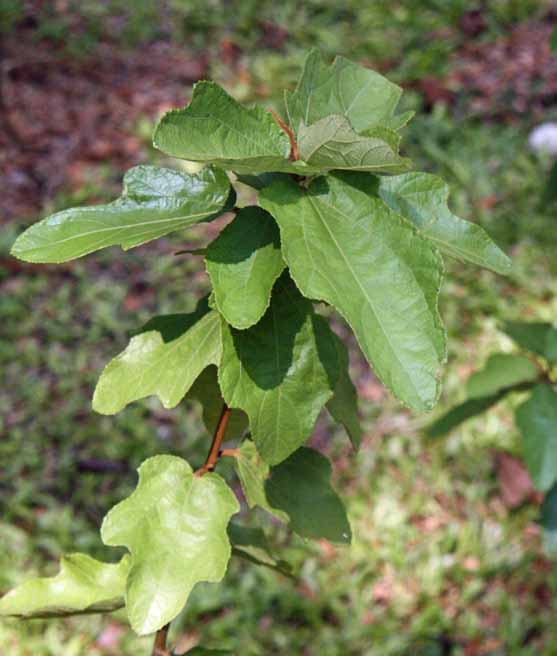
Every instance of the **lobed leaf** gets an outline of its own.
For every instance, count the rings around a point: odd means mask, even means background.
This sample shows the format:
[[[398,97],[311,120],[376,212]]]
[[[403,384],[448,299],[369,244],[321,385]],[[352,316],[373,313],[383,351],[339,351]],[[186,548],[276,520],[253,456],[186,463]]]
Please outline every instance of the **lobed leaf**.
[[[395,117],[394,112],[402,94],[402,89],[376,72],[338,56],[330,66],[325,65],[318,49],[312,49],[306,59],[301,77],[294,92],[285,92],[285,102],[290,126],[297,134],[301,124],[310,125],[333,114],[340,114],[347,118],[354,129],[358,133],[378,125],[395,130],[400,129],[414,114],[410,112]]]
[[[227,322],[237,329],[245,329],[257,323],[268,308],[273,285],[285,267],[280,248],[280,236],[278,227],[272,217],[262,209],[254,206],[241,209],[233,220],[208,247],[205,260],[206,268],[212,283],[215,305]]]
[[[178,229],[185,228],[214,216],[224,210],[231,189],[227,176],[221,171],[208,168],[195,175],[152,166],[137,166],[128,171],[124,178],[124,190],[120,198],[110,204],[68,209],[54,214],[33,225],[18,237],[11,250],[12,255],[27,262],[48,263],[59,263],[74,259],[108,246],[119,245],[125,250],[160,237]]]
[[[276,464],[285,458],[303,443],[311,432],[321,409],[331,396],[338,376],[338,366],[335,344],[323,319],[314,314],[311,303],[303,298],[287,276],[283,276],[276,284],[269,308],[259,323],[246,330],[239,331],[222,322],[222,358],[219,368],[219,382],[225,401],[230,407],[242,409],[248,415],[252,437],[262,458],[269,464]]]
[[[468,380],[467,387],[468,399],[475,399],[496,394],[511,387],[521,384],[535,381],[539,376],[539,371],[535,364],[527,357],[522,355],[499,353],[490,356],[482,370],[473,374]]]
[[[435,250],[408,222],[388,208],[371,190],[373,179],[367,174],[337,173],[314,180],[305,191],[291,180],[277,182],[259,191],[260,204],[272,214],[279,225],[284,258],[299,289],[306,297],[328,302],[344,317],[354,331],[365,356],[383,382],[404,402],[416,410],[430,410],[438,396],[440,366],[445,360],[445,334],[436,305],[442,276],[442,262]]]
[[[545,492],[551,488],[557,480],[557,395],[550,384],[539,384],[534,389],[530,398],[516,409],[515,416],[517,424],[522,434],[524,459],[533,482],[537,489]]]
[[[486,267],[500,274],[508,274],[511,269],[511,261],[496,245],[482,227],[459,218],[451,212],[448,206],[449,187],[441,178],[427,173],[412,172],[403,175],[381,178],[378,183],[378,194],[389,207],[411,221],[423,235],[433,242],[441,251],[452,257]]]
[[[557,363],[557,327],[549,323],[539,322],[506,322],[503,326],[503,331],[512,338],[517,345],[525,349],[543,357],[551,364]]]
[[[359,447],[361,440],[361,429],[358,416],[358,401],[357,392],[349,376],[349,363],[348,350],[340,338],[335,335],[335,341],[337,352],[339,367],[339,374],[332,398],[327,403],[327,408],[329,412],[335,420],[343,425],[355,450]]]
[[[60,572],[54,577],[32,579],[25,582],[9,592],[0,599],[0,616],[13,616],[27,619],[57,617],[79,614],[100,613],[110,612],[124,606],[124,593],[130,565],[129,555],[124,555],[118,564],[103,563],[84,554],[76,553],[62,557],[60,564]]]
[[[220,318],[216,311],[209,311],[206,298],[199,303],[195,312],[190,314],[178,314],[155,317],[144,326],[140,334],[133,337],[126,349],[105,367],[96,386],[93,399],[93,409],[102,414],[115,414],[133,401],[152,395],[157,395],[166,409],[177,405],[186,394],[200,373],[209,365],[219,363],[221,351]]]
[[[154,632],[175,618],[185,604],[194,585],[200,581],[217,582],[224,577],[231,550],[226,528],[231,516],[239,511],[239,505],[234,495],[221,477],[212,473],[197,478],[186,461],[174,456],[162,455],[147,459],[138,470],[139,480],[136,490],[126,499],[115,506],[105,517],[101,530],[102,541],[109,546],[126,546],[131,553],[131,567],[126,588],[126,607],[132,627],[140,636]]]
[[[288,515],[293,530],[301,536],[314,539],[323,538],[340,543],[351,543],[351,531],[344,505],[330,484],[331,466],[327,458],[313,449],[301,447],[281,463],[271,468],[270,476],[265,485],[266,494],[270,504]]]

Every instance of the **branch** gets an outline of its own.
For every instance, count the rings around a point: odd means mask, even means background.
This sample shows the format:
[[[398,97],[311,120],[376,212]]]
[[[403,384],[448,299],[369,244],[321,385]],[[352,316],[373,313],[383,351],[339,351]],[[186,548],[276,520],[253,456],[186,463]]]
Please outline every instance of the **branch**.
[[[167,633],[168,635],[169,623],[157,631],[154,642],[151,656],[170,656],[170,652],[166,649]]]
[[[221,447],[231,413],[231,409],[224,403],[213,438],[209,453],[203,466],[195,472],[195,475],[199,477],[213,470],[221,454]]]

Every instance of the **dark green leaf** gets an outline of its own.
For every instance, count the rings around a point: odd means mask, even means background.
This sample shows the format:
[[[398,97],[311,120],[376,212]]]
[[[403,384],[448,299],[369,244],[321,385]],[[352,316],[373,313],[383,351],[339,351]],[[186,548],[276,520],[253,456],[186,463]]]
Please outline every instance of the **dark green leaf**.
[[[208,311],[207,300],[203,299],[194,313],[169,315],[157,317],[147,323],[139,334],[133,337],[126,349],[105,367],[97,384],[93,399],[93,409],[102,414],[115,414],[131,402],[150,395],[157,395],[166,409],[176,406],[185,395],[199,374],[209,365],[219,363],[221,351],[220,316],[214,311]]]
[[[139,469],[139,483],[132,495],[114,507],[105,517],[101,530],[102,541],[109,546],[125,546],[131,551],[131,566],[126,589],[126,607],[132,627],[140,636],[154,632],[172,620],[183,608],[194,585],[200,581],[217,582],[224,577],[231,550],[226,530],[230,517],[239,511],[239,505],[233,493],[220,476],[210,473],[197,478],[187,462],[175,456],[161,455],[147,459]]]
[[[184,656],[223,656],[232,655],[234,652],[224,650],[220,650],[208,649],[201,647],[195,647],[194,649],[187,652]]]
[[[291,181],[279,181],[260,191],[260,202],[276,219],[280,228],[283,254],[298,287],[306,297],[326,301],[335,307],[350,324],[367,359],[383,382],[403,401],[418,411],[430,409],[438,397],[440,368],[445,359],[445,334],[436,305],[442,276],[442,262],[435,250],[408,222],[391,210],[368,190],[374,179],[366,174],[336,173],[313,181],[306,191]]]
[[[228,528],[228,533],[232,546],[232,555],[237,556],[257,565],[267,567],[288,577],[293,578],[291,566],[287,562],[276,559],[273,554],[264,532],[259,528],[255,528],[247,527],[231,522]]]
[[[280,173],[276,173],[246,174],[235,173],[238,181],[257,190],[269,185],[275,181],[283,178],[288,174]]]
[[[124,606],[124,595],[130,564],[129,556],[125,555],[118,564],[109,564],[98,561],[84,554],[74,553],[61,558],[60,571],[55,577],[33,579],[25,582],[3,596],[0,602],[0,616],[13,616],[23,618],[44,618],[80,614],[111,612]]]
[[[335,345],[329,330],[322,317],[315,315],[311,303],[303,298],[287,276],[283,276],[276,284],[269,309],[259,323],[246,330],[238,331],[223,322],[222,333],[223,347],[221,363],[219,367],[219,382],[225,400],[230,407],[243,409],[249,417],[251,434],[261,456],[270,464],[277,464],[300,446],[309,436],[321,409],[331,396],[338,376],[338,366]]]
[[[505,389],[524,383],[535,381],[539,376],[539,371],[535,364],[527,357],[522,355],[499,353],[489,357],[483,369],[470,377],[467,384],[468,399],[475,399],[496,394]]]
[[[281,463],[271,468],[271,474],[265,485],[268,500],[273,507],[281,510],[289,516],[292,529],[302,537],[317,539],[324,538],[334,542],[347,543],[351,542],[351,531],[344,505],[330,484],[331,468],[329,460],[313,449],[302,447]]]
[[[229,195],[230,185],[227,177],[222,171],[206,168],[196,176],[168,169],[149,166],[139,166],[128,171],[124,178],[124,191],[121,197],[111,204],[68,209],[54,214],[28,228],[15,242],[11,252],[17,258],[30,262],[57,263],[74,259],[108,246],[119,245],[126,250],[211,217],[223,209]]]
[[[426,433],[429,438],[435,438],[440,437],[448,433],[465,421],[483,412],[497,403],[505,396],[506,391],[492,396],[468,400],[452,409],[435,421],[427,428]]]
[[[536,322],[507,322],[502,326],[503,331],[507,334],[521,347],[545,358],[552,364],[557,362],[557,328],[550,323]]]
[[[227,322],[237,329],[245,329],[257,323],[268,308],[273,285],[285,267],[280,248],[280,233],[275,221],[267,212],[257,207],[246,207],[238,212],[234,219],[208,247],[205,260],[207,271],[212,283],[215,305]]]
[[[541,491],[548,491],[557,480],[557,396],[551,385],[541,384],[535,387],[530,398],[516,409],[516,422],[522,434],[524,459],[534,484]]]
[[[335,420],[344,426],[355,449],[359,447],[361,439],[361,429],[358,416],[358,406],[357,393],[349,375],[349,361],[347,348],[339,337],[335,335],[335,343],[337,348],[337,352],[339,365],[339,375],[337,383],[335,387],[333,396],[327,403],[327,409]]]
[[[557,482],[553,486],[545,495],[542,507],[540,520],[543,532],[543,544],[545,553],[549,556],[554,557],[557,555]]]
[[[497,246],[480,226],[463,220],[451,212],[448,206],[449,189],[447,184],[436,176],[426,173],[413,172],[398,176],[381,178],[379,184],[379,195],[389,207],[411,221],[423,235],[429,239],[443,252],[450,256],[486,267],[502,274],[510,273],[511,261]]]

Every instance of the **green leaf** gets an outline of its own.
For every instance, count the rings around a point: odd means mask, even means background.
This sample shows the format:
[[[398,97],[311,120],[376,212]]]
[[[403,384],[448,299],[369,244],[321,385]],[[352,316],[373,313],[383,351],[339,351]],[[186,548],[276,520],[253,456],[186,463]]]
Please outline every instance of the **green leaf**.
[[[101,530],[102,541],[109,546],[126,546],[131,553],[131,566],[126,589],[126,607],[132,628],[140,635],[152,633],[171,621],[183,608],[194,585],[200,581],[219,582],[224,576],[231,551],[226,529],[231,516],[239,511],[239,505],[234,495],[221,477],[212,473],[197,478],[186,461],[174,456],[162,455],[147,459],[138,470],[139,480],[136,490],[126,499],[115,506],[105,517]]]
[[[262,529],[258,528],[247,527],[231,522],[228,528],[228,533],[232,546],[232,555],[237,556],[257,565],[267,567],[276,571],[290,578],[295,579],[292,573],[292,568],[289,563],[276,559],[273,554],[265,534]]]
[[[295,172],[304,168],[303,164],[294,164],[289,161],[290,140],[269,112],[258,106],[251,109],[246,108],[239,104],[216,83],[203,81],[195,84],[190,104],[184,109],[171,111],[165,114],[154,132],[154,146],[171,156],[199,162],[211,163],[223,168],[246,174],[260,173],[274,171]]]
[[[280,248],[280,236],[278,227],[272,217],[260,208],[254,206],[241,209],[234,219],[208,247],[205,261],[207,270],[212,284],[216,306],[227,322],[237,329],[245,329],[257,323],[268,308],[273,285],[285,267]]]
[[[69,209],[58,212],[33,225],[18,237],[12,248],[12,255],[25,261],[43,263],[59,263],[74,259],[108,246],[119,245],[125,250],[145,243],[179,229],[188,227],[223,211],[230,189],[229,179],[222,171],[207,168],[195,176],[164,168],[149,166],[138,166],[128,171],[124,178],[124,190],[122,196],[110,204]]]
[[[281,463],[271,468],[271,474],[265,486],[268,499],[272,506],[288,514],[293,531],[303,537],[315,539],[323,538],[340,543],[351,543],[351,531],[344,505],[330,484],[331,468],[329,460],[313,449],[302,447]]]
[[[118,564],[109,564],[98,561],[85,554],[76,553],[61,557],[60,572],[54,577],[33,579],[25,582],[3,596],[0,602],[0,616],[13,616],[23,618],[41,618],[56,617],[79,614],[111,612],[124,606],[124,594],[130,563],[129,556],[125,555]]]
[[[474,399],[494,395],[505,389],[524,383],[535,381],[538,377],[540,372],[533,362],[527,357],[522,355],[499,353],[489,357],[483,369],[470,377],[467,384],[468,399]]]
[[[511,337],[516,344],[521,347],[543,357],[551,364],[557,363],[557,328],[550,323],[538,322],[506,322],[502,327],[504,332]]]
[[[313,167],[323,170],[332,169],[337,169],[391,173],[399,173],[410,169],[410,160],[402,158],[398,155],[398,149],[392,145],[398,141],[396,133],[389,139],[390,143],[383,138],[362,136],[355,132],[347,118],[341,115],[335,114],[322,119],[307,127],[302,121],[298,130],[297,142],[301,159]]]
[[[477,264],[502,274],[507,274],[511,269],[511,261],[498,247],[480,226],[461,219],[450,211],[448,205],[449,187],[441,178],[427,173],[413,172],[398,176],[381,178],[379,182],[378,193],[388,206],[411,221],[423,235],[433,242],[441,251],[452,257]]]
[[[557,556],[557,482],[545,495],[541,511],[540,523],[542,527],[543,533],[542,539],[544,551],[548,556],[553,557]]]
[[[115,414],[133,401],[156,394],[165,408],[171,408],[177,405],[206,366],[219,363],[221,351],[220,318],[216,311],[208,311],[207,300],[203,299],[194,313],[168,315],[156,317],[147,323],[139,334],[133,337],[126,349],[105,367],[97,384],[93,399],[93,409],[102,414]]]
[[[548,491],[557,480],[557,396],[551,385],[541,384],[535,387],[530,398],[517,408],[515,415],[517,424],[522,434],[524,459],[533,482],[536,488],[542,491]]]
[[[301,123],[310,125],[333,114],[339,114],[346,117],[354,129],[358,133],[378,125],[396,130],[401,128],[412,116],[412,111],[400,116],[393,116],[403,90],[379,74],[342,57],[337,57],[331,66],[325,65],[318,50],[313,48],[307,56],[301,77],[294,92],[286,92],[285,99],[288,117],[291,128],[297,133]]]
[[[249,418],[252,437],[262,458],[270,464],[276,464],[285,458],[303,443],[311,432],[321,409],[331,396],[338,376],[338,366],[335,345],[324,319],[314,314],[312,304],[301,296],[287,276],[283,276],[276,284],[269,308],[260,322],[251,328],[239,331],[223,323],[222,332],[223,345],[222,358],[219,368],[219,383],[226,402],[230,407],[243,409]]]
[[[343,425],[355,449],[359,447],[361,440],[361,429],[358,416],[358,404],[357,393],[349,375],[349,363],[348,350],[340,338],[335,335],[335,341],[339,365],[339,376],[335,387],[333,396],[327,403],[327,409],[335,420]]]
[[[216,366],[210,365],[198,376],[186,396],[186,399],[198,401],[202,407],[202,418],[206,428],[210,434],[214,434],[223,408],[224,402],[218,382],[217,370]],[[248,419],[244,412],[237,409],[233,409],[229,418],[225,438],[232,439],[240,437],[248,427]]]
[[[374,179],[366,174],[336,173],[314,180],[306,191],[290,180],[277,182],[259,192],[260,204],[274,216],[279,225],[284,258],[299,289],[306,297],[326,301],[336,308],[351,326],[366,357],[384,383],[403,401],[416,410],[430,410],[438,396],[440,367],[445,359],[445,334],[438,312],[437,303],[442,274],[442,259],[426,240],[405,220],[391,210],[368,190]]]
[[[234,460],[234,466],[242,487],[247,504],[250,509],[258,506],[272,514],[282,521],[287,522],[288,518],[285,514],[271,507],[267,500],[264,486],[266,480],[269,476],[269,465],[265,463],[257,451],[254,443],[250,440],[244,440],[239,448],[237,457]]]
[[[288,174],[280,173],[264,173],[251,175],[247,174],[243,175],[235,172],[238,181],[257,190],[261,189],[275,181],[286,177]]]
[[[196,647],[186,653],[185,656],[225,656],[233,653],[233,652],[222,650],[207,649],[202,647]]]
[[[506,394],[511,389],[506,391],[492,396],[487,396],[475,399],[468,400],[453,408],[434,422],[427,428],[426,433],[429,438],[438,438],[448,433],[467,420],[477,415],[482,413],[500,401]]]

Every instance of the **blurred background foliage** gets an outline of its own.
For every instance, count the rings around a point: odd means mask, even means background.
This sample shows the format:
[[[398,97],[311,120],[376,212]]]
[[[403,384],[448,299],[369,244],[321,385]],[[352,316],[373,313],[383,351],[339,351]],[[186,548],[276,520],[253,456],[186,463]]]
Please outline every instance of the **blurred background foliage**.
[[[105,201],[118,195],[124,169],[147,160],[182,167],[151,149],[150,136],[156,118],[169,106],[184,106],[196,79],[215,78],[240,100],[274,106],[299,73],[305,49],[316,44],[327,58],[340,53],[379,70],[405,87],[404,106],[418,112],[405,132],[406,152],[420,168],[440,174],[451,184],[451,207],[463,217],[482,224],[514,258],[514,272],[506,278],[449,260],[440,304],[450,337],[443,397],[435,416],[463,398],[463,381],[495,350],[513,350],[511,342],[497,330],[502,319],[557,320],[557,215],[554,155],[529,149],[528,134],[535,124],[557,120],[557,53],[550,47],[557,14],[552,0],[417,0],[399,1],[140,0],[1,0],[0,5],[0,163],[4,185],[0,200],[0,369],[0,593],[34,573],[52,574],[60,553],[81,549],[99,557],[116,557],[101,544],[97,529],[104,513],[135,486],[134,470],[147,456],[161,452],[181,454],[196,464],[203,459],[207,442],[196,406],[167,411],[152,399],[132,405],[116,417],[96,416],[90,409],[90,396],[103,364],[126,344],[128,335],[155,313],[190,311],[208,286],[201,257],[173,257],[175,250],[204,246],[227,219],[168,237],[124,254],[114,248],[67,265],[38,267],[13,261],[7,253],[16,235],[39,216],[76,204]],[[464,426],[444,442],[428,444],[421,430],[432,418],[413,416],[398,405],[375,379],[351,343],[351,370],[360,393],[365,438],[360,453],[352,454],[344,435],[322,418],[312,442],[335,460],[335,482],[346,500],[355,538],[351,549],[302,542],[261,515],[259,521],[301,574],[297,585],[273,573],[233,560],[223,586],[200,586],[171,632],[182,654],[198,642],[224,642],[235,654],[339,655],[557,655],[557,569],[542,553],[538,524],[539,502],[518,459],[521,447],[508,404]],[[118,613],[112,617],[0,625],[0,651],[18,656],[145,654],[151,641],[132,637]]]

